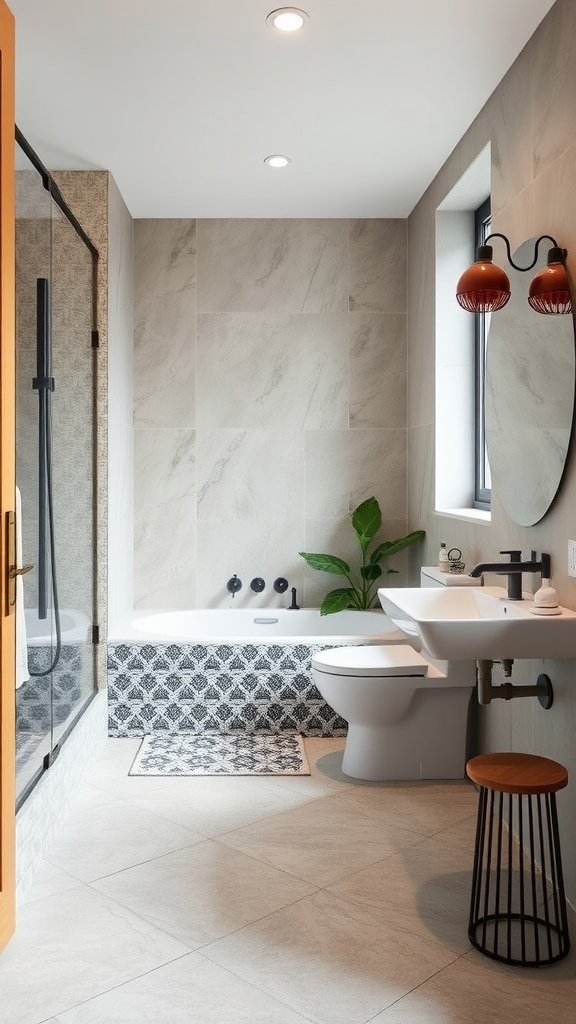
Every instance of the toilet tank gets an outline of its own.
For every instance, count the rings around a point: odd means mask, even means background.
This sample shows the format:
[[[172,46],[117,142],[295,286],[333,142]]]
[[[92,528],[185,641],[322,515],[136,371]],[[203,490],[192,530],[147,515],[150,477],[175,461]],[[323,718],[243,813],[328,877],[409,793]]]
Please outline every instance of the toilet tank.
[[[474,578],[466,574],[456,574],[446,573],[442,571],[436,566],[422,566],[420,574],[420,587],[463,586],[481,586],[481,578]]]

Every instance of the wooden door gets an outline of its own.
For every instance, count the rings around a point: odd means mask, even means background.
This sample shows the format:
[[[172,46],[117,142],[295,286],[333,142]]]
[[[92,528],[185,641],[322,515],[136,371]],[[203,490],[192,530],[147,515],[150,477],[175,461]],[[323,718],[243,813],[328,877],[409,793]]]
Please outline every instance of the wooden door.
[[[15,510],[15,237],[14,158],[15,115],[14,110],[14,19],[4,0],[0,0],[0,500],[1,518],[0,541],[0,837],[0,949],[6,944],[14,930],[15,906],[15,614],[8,601],[9,544],[8,523]]]

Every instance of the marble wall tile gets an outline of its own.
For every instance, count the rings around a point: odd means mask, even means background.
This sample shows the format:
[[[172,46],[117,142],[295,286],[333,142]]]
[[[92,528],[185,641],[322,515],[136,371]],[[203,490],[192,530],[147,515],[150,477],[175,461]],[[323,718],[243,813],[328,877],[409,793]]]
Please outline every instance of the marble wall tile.
[[[533,48],[533,89],[534,175],[540,174],[546,166],[558,158],[572,142],[576,134],[576,63],[574,59],[574,41],[576,37],[576,7],[572,0],[557,0],[538,29],[537,44]]]
[[[406,420],[406,314],[355,312],[350,314],[350,424],[351,428],[364,427],[404,427]]]
[[[150,220],[135,220],[135,330],[134,334],[135,378],[134,413],[136,426],[189,427],[194,426],[195,388],[196,279],[196,233],[194,220]]]
[[[198,317],[198,427],[272,427],[280,424],[300,429],[348,426],[348,326],[346,314],[316,315],[306,314],[276,317],[248,314],[205,314]]]
[[[304,533],[301,516],[288,509],[278,509],[276,514],[237,520],[234,524],[212,520],[198,522],[197,606],[201,608],[272,607],[287,607],[290,602],[290,592],[279,596],[273,589],[273,581],[280,576],[287,578],[291,586],[296,586],[301,595],[304,575],[304,563],[297,553],[303,549]],[[243,582],[243,589],[234,597],[226,590],[226,583],[236,573]],[[257,575],[265,580],[266,588],[260,595],[250,590],[250,581]]]
[[[189,608],[194,606],[195,564],[195,526],[196,518],[194,432],[189,430],[164,428],[160,429],[137,429],[135,435],[135,606],[141,608]]]
[[[301,513],[303,498],[303,469],[304,457],[302,432],[297,430],[253,429],[230,429],[215,428],[196,431],[197,457],[197,497],[198,519],[234,523],[238,520],[251,520],[292,509],[296,517]]]
[[[406,511],[406,431],[402,429],[358,429],[351,431],[342,430],[307,431],[305,439],[305,515],[307,519],[326,520],[339,520],[348,515],[359,503],[373,495],[378,498],[384,519],[403,519]]]
[[[115,623],[132,611],[134,586],[133,571],[133,546],[128,539],[133,537],[133,406],[134,364],[133,360],[134,272],[133,222],[115,182],[111,179],[109,183],[108,206],[109,228],[109,332],[110,339],[108,404],[109,478],[108,527],[108,609],[110,622]]]
[[[435,375],[435,255],[436,247],[435,218],[430,218],[428,209],[419,206],[408,219],[408,304],[407,327],[407,424],[411,427],[434,422]]]
[[[373,310],[385,312],[404,312],[406,308],[406,221],[402,219],[372,220],[363,219],[350,221],[350,279],[349,310]]]
[[[211,312],[266,312],[283,313],[312,312],[319,313],[344,312],[347,308],[347,221],[322,219],[235,220],[198,220],[198,294],[199,310]]]
[[[491,128],[491,199],[492,213],[504,206],[529,184],[532,178],[532,115],[531,104],[525,101],[532,91],[532,46],[529,42],[505,76],[486,105]]]

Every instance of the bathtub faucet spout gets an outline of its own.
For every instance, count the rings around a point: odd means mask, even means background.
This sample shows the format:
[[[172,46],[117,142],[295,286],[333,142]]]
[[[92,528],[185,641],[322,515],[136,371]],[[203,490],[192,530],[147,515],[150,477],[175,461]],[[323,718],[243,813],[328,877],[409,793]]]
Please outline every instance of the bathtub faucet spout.
[[[299,610],[299,606],[297,603],[297,591],[296,587],[291,587],[291,603],[288,610]]]

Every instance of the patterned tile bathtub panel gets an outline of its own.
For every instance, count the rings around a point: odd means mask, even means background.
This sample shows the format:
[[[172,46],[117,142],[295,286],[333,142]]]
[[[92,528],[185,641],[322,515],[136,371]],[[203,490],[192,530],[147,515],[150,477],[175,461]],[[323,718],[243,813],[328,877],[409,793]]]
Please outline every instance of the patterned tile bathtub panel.
[[[108,646],[109,730],[111,736],[132,736],[164,731],[176,732],[237,731],[277,733],[286,730],[295,730],[307,736],[337,736],[346,734],[347,725],[322,698],[311,678],[311,657],[316,652],[336,645],[332,642],[324,645],[232,644],[167,644],[117,643]]]

